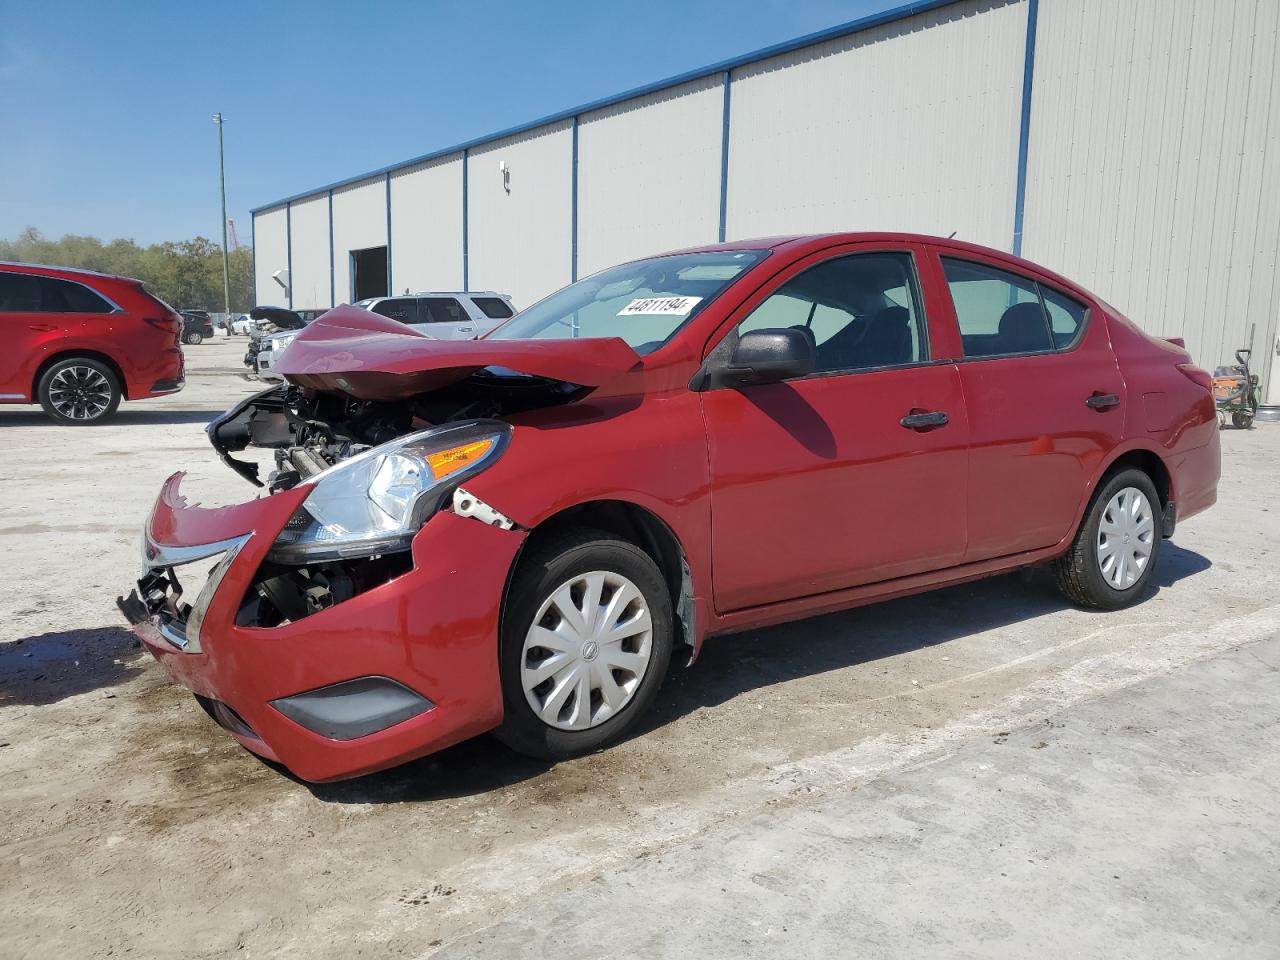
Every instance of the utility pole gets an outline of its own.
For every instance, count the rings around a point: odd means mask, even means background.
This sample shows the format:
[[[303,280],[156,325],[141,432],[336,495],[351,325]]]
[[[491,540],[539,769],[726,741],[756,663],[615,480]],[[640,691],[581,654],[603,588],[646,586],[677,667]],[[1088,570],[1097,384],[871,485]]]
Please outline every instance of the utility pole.
[[[218,127],[219,164],[220,182],[222,234],[222,255],[224,290],[224,310],[229,331],[230,325],[229,264],[225,191],[225,169],[223,139],[223,126],[225,122],[223,115],[219,112],[213,115],[213,121]]]

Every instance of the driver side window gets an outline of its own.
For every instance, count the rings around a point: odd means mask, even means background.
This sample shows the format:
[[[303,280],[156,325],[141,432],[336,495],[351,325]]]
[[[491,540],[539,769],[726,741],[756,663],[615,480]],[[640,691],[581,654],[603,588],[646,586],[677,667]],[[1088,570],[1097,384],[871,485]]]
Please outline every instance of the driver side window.
[[[737,334],[765,328],[792,328],[804,331],[815,343],[815,374],[884,368],[920,362],[927,359],[923,314],[910,253],[853,254],[821,263],[788,280],[739,324]]]

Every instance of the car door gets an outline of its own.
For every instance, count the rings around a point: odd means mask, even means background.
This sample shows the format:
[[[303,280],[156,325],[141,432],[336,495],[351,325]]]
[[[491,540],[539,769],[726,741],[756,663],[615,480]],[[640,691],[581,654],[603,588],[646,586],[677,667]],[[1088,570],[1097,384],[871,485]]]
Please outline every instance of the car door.
[[[926,321],[916,263],[919,249],[909,245],[892,249],[845,246],[803,260],[747,300],[731,317],[716,351],[729,351],[739,334],[755,328],[796,327],[809,331],[815,344],[816,368],[811,376],[787,382],[709,390],[701,394],[708,443],[712,509],[713,589],[717,609],[726,612],[913,574],[958,563],[965,549],[965,496],[968,426],[958,372],[953,364],[931,362],[931,326]]]
[[[429,335],[441,339],[459,340],[472,339],[475,335],[475,323],[456,297],[437,296],[420,298],[419,302],[423,326],[419,328]]]
[[[1123,438],[1125,387],[1103,322],[1091,322],[1087,303],[1048,281],[967,252],[953,255],[941,248],[940,262],[961,338],[963,356],[958,364],[970,424],[971,443],[968,484],[968,545],[966,563],[1052,546],[1071,533],[1086,486],[1102,458]]]
[[[58,341],[66,338],[61,316],[46,310],[45,299],[46,286],[44,277],[20,273],[0,272],[0,355],[0,400],[10,401],[32,399],[32,378],[43,357],[53,352]]]

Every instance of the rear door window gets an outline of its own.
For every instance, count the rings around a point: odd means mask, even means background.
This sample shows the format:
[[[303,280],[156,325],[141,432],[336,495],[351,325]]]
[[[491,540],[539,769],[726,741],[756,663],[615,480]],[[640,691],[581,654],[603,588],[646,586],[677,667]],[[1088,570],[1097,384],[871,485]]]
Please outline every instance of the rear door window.
[[[372,306],[372,312],[395,320],[405,324],[415,324],[423,321],[419,318],[418,301],[413,298],[392,298],[383,300]]]
[[[19,313],[40,312],[43,308],[43,286],[40,277],[26,274],[0,273],[0,312]]]
[[[996,357],[1049,352],[1066,346],[1073,342],[1083,325],[1086,310],[1084,306],[1032,279],[984,264],[944,257],[942,263],[955,310],[966,357]]]
[[[513,311],[507,302],[497,297],[478,297],[471,297],[476,306],[490,319],[505,319],[513,316]]]
[[[463,323],[471,319],[456,298],[448,297],[434,297],[419,299],[422,323]]]

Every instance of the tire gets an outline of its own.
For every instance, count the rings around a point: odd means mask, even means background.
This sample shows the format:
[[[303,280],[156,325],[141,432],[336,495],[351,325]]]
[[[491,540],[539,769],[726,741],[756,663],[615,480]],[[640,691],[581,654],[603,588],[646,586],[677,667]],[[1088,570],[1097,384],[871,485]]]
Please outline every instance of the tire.
[[[185,333],[183,337],[183,340],[186,344],[194,346],[202,343],[204,338],[202,333],[199,331],[193,330]]]
[[[64,425],[87,426],[105,421],[114,414],[122,398],[122,389],[117,375],[110,367],[100,361],[88,358],[69,358],[56,362],[43,373],[37,386],[37,397],[46,414],[57,423]]]
[[[557,535],[534,547],[520,562],[505,604],[499,653],[505,717],[495,736],[515,751],[540,759],[561,760],[592,752],[621,739],[649,709],[665,676],[673,645],[673,609],[667,585],[656,563],[637,546],[598,530],[580,530]],[[568,601],[582,622],[584,611],[592,608],[591,591],[597,590],[597,630],[580,630],[561,612]],[[633,631],[612,642],[600,638],[610,624]],[[540,647],[539,639],[554,646]]]
[[[1232,423],[1235,428],[1247,430],[1251,428],[1253,421],[1253,414],[1247,411],[1240,410],[1232,413]]]
[[[1104,481],[1093,498],[1070,549],[1052,564],[1058,587],[1069,600],[1082,607],[1115,610],[1132,604],[1142,594],[1158,561],[1162,542],[1160,499],[1151,478],[1139,469],[1123,469]],[[1142,544],[1146,544],[1147,556],[1142,558]]]

